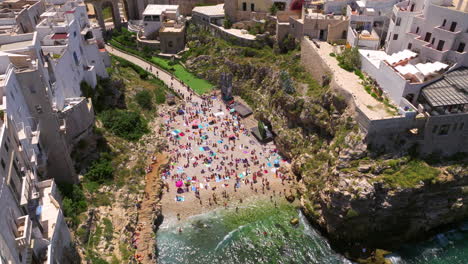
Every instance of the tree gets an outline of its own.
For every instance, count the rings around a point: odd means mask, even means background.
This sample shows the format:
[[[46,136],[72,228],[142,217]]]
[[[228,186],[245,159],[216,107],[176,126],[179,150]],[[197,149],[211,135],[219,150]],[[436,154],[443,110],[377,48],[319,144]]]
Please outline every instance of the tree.
[[[290,94],[294,94],[295,92],[295,87],[293,82],[288,72],[286,71],[281,71],[280,75],[281,87],[286,93]]]
[[[266,138],[266,133],[265,126],[263,122],[259,120],[258,123],[258,127],[259,133],[262,138],[262,139]]]
[[[281,47],[281,51],[282,53],[286,53],[290,51],[295,49],[296,47],[296,41],[294,37],[291,35],[289,34],[288,33],[282,41],[280,47]]]
[[[150,110],[153,108],[153,95],[147,90],[143,90],[136,93],[135,98],[136,101],[143,109]]]
[[[230,29],[232,26],[232,22],[227,18],[225,18],[223,22],[223,27],[226,29]]]
[[[114,168],[109,160],[103,157],[100,158],[100,159],[93,163],[89,170],[88,171],[85,175],[85,176],[88,180],[93,181],[99,183],[104,183],[104,182],[113,178],[114,170]]]
[[[279,10],[277,5],[273,4],[270,8],[269,10],[271,14],[272,15],[276,15]]]
[[[348,71],[353,71],[361,68],[361,61],[359,52],[357,47],[352,47],[354,48],[345,48],[337,57],[338,63],[339,61],[339,66]]]
[[[143,134],[147,133],[148,131],[147,123],[140,114],[132,111],[118,110],[107,110],[101,113],[100,118],[103,123],[104,127],[117,136],[121,137],[128,140],[133,141],[139,140]]]

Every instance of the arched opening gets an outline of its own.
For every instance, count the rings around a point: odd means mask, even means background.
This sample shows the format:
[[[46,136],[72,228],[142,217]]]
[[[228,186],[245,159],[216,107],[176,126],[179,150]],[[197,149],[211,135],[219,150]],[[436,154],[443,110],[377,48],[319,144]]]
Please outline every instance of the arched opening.
[[[102,18],[104,22],[106,31],[109,30],[113,29],[115,26],[116,15],[114,12],[114,7],[112,3],[113,2],[106,1],[101,5],[102,11]]]
[[[131,19],[132,19],[132,15],[130,14],[128,1],[126,0],[121,0],[121,2],[119,2],[119,10],[122,10],[121,14],[121,18],[126,20],[127,21]]]

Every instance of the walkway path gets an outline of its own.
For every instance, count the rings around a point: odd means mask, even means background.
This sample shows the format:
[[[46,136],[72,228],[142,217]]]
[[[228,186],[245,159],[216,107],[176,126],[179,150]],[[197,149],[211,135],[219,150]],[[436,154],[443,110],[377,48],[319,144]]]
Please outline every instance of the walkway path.
[[[188,90],[186,86],[185,86],[170,74],[169,73],[158,68],[154,65],[147,62],[133,55],[128,54],[112,47],[106,44],[106,50],[111,54],[122,58],[139,66],[158,77],[159,79],[163,81],[166,85],[185,97],[189,97],[192,92]],[[201,102],[201,98],[197,96],[192,98]]]
[[[338,85],[349,93],[353,95],[354,101],[357,107],[371,120],[387,118],[394,116],[387,111],[385,105],[374,98],[368,93],[365,90],[358,76],[352,72],[349,72],[341,68],[338,64],[336,58],[329,55],[331,53],[336,53],[334,47],[326,42],[322,41],[316,41],[320,44],[320,48],[315,46],[310,39],[304,38],[308,45],[314,49],[331,71]]]

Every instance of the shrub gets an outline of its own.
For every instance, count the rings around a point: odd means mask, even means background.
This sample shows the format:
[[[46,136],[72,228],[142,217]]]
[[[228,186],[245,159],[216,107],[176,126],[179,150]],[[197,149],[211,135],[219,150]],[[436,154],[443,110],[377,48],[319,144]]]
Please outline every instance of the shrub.
[[[279,10],[277,5],[273,4],[270,8],[269,10],[271,14],[272,15],[276,15]]]
[[[111,163],[110,159],[106,157],[101,157],[101,158],[93,163],[87,172],[84,176],[87,179],[93,182],[102,183],[106,182],[107,180],[111,180],[113,177],[114,172],[114,168]]]
[[[159,89],[155,89],[154,92],[156,104],[161,104],[165,103],[166,99],[166,94],[163,88],[157,88]]]
[[[227,19],[224,19],[223,26],[225,29],[230,29],[232,27],[232,23],[229,19],[225,18]]]
[[[282,53],[286,53],[290,51],[295,49],[296,47],[296,41],[294,37],[292,35],[288,34],[283,40],[280,46],[281,50]]]
[[[351,208],[347,211],[346,218],[351,218],[359,216],[359,213],[353,209]]]
[[[333,53],[329,53],[329,56],[334,57],[336,57],[336,54],[332,52]]]
[[[266,133],[265,126],[263,122],[259,120],[258,123],[258,129],[260,134],[262,138],[265,138],[266,137]]]
[[[94,96],[94,90],[89,84],[84,81],[83,80],[80,84],[80,87],[82,95],[83,96],[87,98],[93,98]]]
[[[344,69],[351,72],[357,69],[360,69],[361,65],[361,62],[359,52],[357,47],[352,47],[354,48],[345,48],[342,52],[342,53],[336,56],[337,59],[339,63],[339,66]]]
[[[103,123],[104,127],[117,136],[118,136],[131,141],[135,141],[141,138],[142,135],[148,132],[147,124],[140,114],[135,112],[122,110],[109,110],[102,112],[100,118]]]
[[[280,75],[281,85],[282,88],[286,93],[291,94],[295,93],[295,89],[294,84],[288,72],[286,71],[281,71]]]
[[[135,98],[136,101],[143,109],[150,110],[153,108],[153,95],[147,90],[143,90],[136,93]]]
[[[64,214],[71,222],[73,226],[76,226],[79,222],[78,216],[87,210],[87,206],[86,198],[80,185],[72,184],[60,184],[58,186],[63,198],[62,201],[62,209]]]

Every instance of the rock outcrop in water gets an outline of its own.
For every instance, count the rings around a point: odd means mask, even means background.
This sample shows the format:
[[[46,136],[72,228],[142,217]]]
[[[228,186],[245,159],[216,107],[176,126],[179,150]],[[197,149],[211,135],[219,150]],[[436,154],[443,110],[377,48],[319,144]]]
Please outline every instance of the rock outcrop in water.
[[[409,153],[378,153],[368,150],[362,140],[364,136],[360,132],[344,99],[329,90],[298,82],[296,93],[290,95],[281,87],[280,70],[297,71],[298,55],[289,55],[290,61],[280,55],[276,63],[266,63],[260,51],[227,45],[207,36],[198,33],[189,35],[189,40],[203,51],[201,55],[189,57],[185,66],[216,84],[222,72],[233,73],[233,93],[240,96],[254,108],[256,117],[271,127],[276,136],[275,141],[283,156],[291,160],[294,174],[302,184],[298,191],[305,211],[310,220],[325,232],[336,247],[358,258],[363,248],[373,249],[378,248],[392,249],[401,242],[419,238],[442,226],[468,218],[468,171],[466,162],[435,162],[430,165]]]

